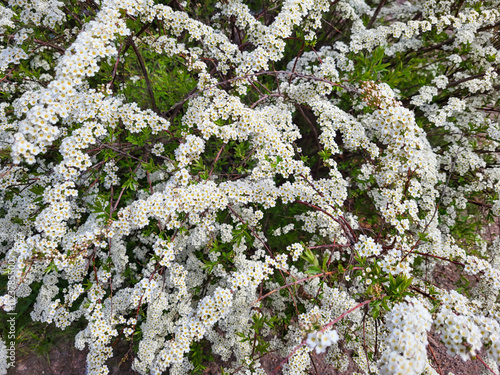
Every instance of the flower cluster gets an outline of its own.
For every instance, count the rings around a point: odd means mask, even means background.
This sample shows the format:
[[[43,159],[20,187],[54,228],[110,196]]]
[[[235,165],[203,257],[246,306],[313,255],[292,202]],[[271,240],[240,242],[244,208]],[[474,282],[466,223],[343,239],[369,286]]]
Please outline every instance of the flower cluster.
[[[426,364],[427,352],[426,354],[427,338],[427,333],[431,328],[432,321],[431,316],[426,307],[418,300],[414,298],[410,298],[405,302],[395,305],[387,316],[387,322],[386,327],[388,331],[385,343],[387,347],[380,360],[382,364],[380,369],[382,374],[419,374],[423,371]]]
[[[338,333],[334,330],[327,330],[325,331],[320,331],[312,332],[308,334],[306,343],[311,350],[315,350],[317,354],[325,352],[329,346],[333,345],[337,343],[339,339]]]
[[[459,355],[464,361],[470,359],[470,356],[475,356],[482,346],[481,339],[481,332],[479,328],[475,323],[473,318],[469,316],[457,315],[445,307],[440,310],[440,311],[436,318],[436,324],[443,326],[441,330],[442,339],[447,348],[450,355]]]
[[[359,256],[364,257],[376,256],[380,254],[382,250],[382,245],[375,243],[374,239],[370,237],[364,236],[366,235],[361,235],[358,240],[354,248],[356,252],[357,252]]]

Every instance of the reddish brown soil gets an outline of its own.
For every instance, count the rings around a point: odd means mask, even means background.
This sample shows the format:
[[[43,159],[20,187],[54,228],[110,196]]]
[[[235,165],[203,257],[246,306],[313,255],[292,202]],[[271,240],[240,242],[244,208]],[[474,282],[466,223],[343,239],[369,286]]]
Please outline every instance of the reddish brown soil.
[[[19,352],[15,367],[9,369],[7,375],[85,375],[86,371],[86,362],[87,350],[81,351],[75,348],[73,340],[62,340],[53,346],[47,355],[43,356],[24,347],[20,347],[18,351]],[[108,367],[112,375],[128,375],[137,374],[131,368],[131,359],[123,361],[128,348],[124,346],[117,345],[115,349],[116,355],[108,361]]]

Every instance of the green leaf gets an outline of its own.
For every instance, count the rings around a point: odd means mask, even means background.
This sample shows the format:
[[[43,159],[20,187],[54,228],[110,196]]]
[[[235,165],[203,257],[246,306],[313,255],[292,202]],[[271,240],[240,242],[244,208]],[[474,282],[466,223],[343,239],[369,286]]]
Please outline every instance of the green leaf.
[[[315,266],[311,266],[304,272],[310,275],[314,275],[322,273],[322,271],[319,267]]]
[[[323,150],[319,152],[318,151],[318,155],[323,159],[323,161],[329,160],[327,159],[332,155],[330,151],[326,149],[324,150]]]
[[[156,168],[153,158],[151,158],[148,163],[141,163],[142,168],[146,171],[152,173],[157,170],[157,166]]]

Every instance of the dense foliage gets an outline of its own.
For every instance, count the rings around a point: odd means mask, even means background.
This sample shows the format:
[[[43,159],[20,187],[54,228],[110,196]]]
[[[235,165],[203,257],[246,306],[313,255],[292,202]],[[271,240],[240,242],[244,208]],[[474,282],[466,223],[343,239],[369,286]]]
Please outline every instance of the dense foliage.
[[[483,362],[486,370],[497,373],[500,356],[500,243],[490,231],[500,213],[500,3],[495,0],[251,0],[191,1],[143,0],[7,0],[0,9],[0,304],[5,318],[24,302],[33,320],[63,328],[81,325],[74,342],[78,349],[88,348],[87,374],[108,374],[106,362],[118,340],[129,341],[134,370],[141,374],[200,374],[209,361],[219,358],[226,374],[264,374],[260,360],[271,352],[283,360],[276,370],[289,374],[307,374],[319,354],[333,367],[344,371],[352,357],[357,373],[404,374],[436,374],[435,361],[427,352],[430,331],[454,356]],[[452,265],[461,276],[460,285],[445,288],[432,270]],[[0,374],[9,366],[7,333],[0,341]]]

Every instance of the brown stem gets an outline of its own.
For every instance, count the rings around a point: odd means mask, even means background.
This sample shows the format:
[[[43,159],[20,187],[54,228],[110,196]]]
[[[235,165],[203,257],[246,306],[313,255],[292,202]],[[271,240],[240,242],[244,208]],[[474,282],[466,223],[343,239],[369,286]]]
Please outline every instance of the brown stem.
[[[316,365],[313,359],[313,354],[312,356],[311,351],[309,354],[311,362],[313,365],[316,375],[319,375],[318,371],[316,367]]]
[[[476,357],[486,368],[486,369],[492,373],[492,374],[497,375],[484,361],[478,353],[476,356]]]
[[[280,94],[267,94],[269,95],[265,95],[258,100],[252,104],[250,108],[252,109],[256,107],[259,103],[269,98],[270,97],[281,97],[284,95]]]
[[[305,278],[303,278],[287,284],[276,289],[262,296],[252,303],[252,305],[279,291],[290,286],[298,284],[302,282],[310,280],[315,278],[333,274],[336,271],[330,271],[332,272],[327,272],[315,275]]]
[[[35,42],[41,46],[48,46],[54,49],[55,49],[62,54],[63,54],[67,51],[64,48],[53,44],[50,42],[45,42],[41,40],[35,39],[34,38],[34,42]]]
[[[448,88],[456,86],[460,84],[474,79],[483,77],[485,74],[486,73],[481,73],[479,74],[478,74],[468,77],[452,82],[447,85],[446,88]]]
[[[153,111],[157,113],[158,113],[158,108],[157,108],[152,87],[143,58],[138,49],[133,39],[130,39],[130,44],[132,47],[138,59],[142,72],[144,76],[147,89],[150,99]]]
[[[210,178],[213,172],[215,166],[220,156],[226,145],[224,142],[217,154],[212,166],[210,170],[209,175],[208,177]]]
[[[366,317],[368,313],[368,309],[365,309],[365,313],[363,317],[363,345],[366,358],[366,360],[368,367],[368,371],[370,374],[372,373],[370,367],[370,360],[369,360],[367,348],[366,343],[366,328],[365,330],[366,322]]]
[[[11,75],[14,70],[14,68],[11,68],[6,74],[3,78],[0,79],[0,82],[5,81],[3,80],[7,79],[8,76]]]
[[[414,251],[413,253],[416,254],[427,257],[430,257],[438,259],[447,261],[464,267],[466,266],[463,263],[451,260],[444,257],[439,256],[431,254]]]
[[[66,11],[69,14],[78,22],[80,26],[84,25],[80,18],[65,5],[63,7]]]
[[[308,246],[309,249],[328,248],[335,247],[349,247],[352,245],[342,244],[328,244],[326,245]]]
[[[370,29],[374,23],[380,11],[386,2],[386,0],[381,0],[372,17],[367,25],[366,29]]]
[[[424,296],[433,300],[437,299],[436,298],[427,293],[416,287],[412,286],[410,286],[409,289],[411,289],[423,295]]]
[[[120,59],[120,55],[124,44],[122,43],[119,48],[117,55],[117,59],[114,65],[112,73],[112,78],[109,84],[110,89],[111,88],[113,87],[116,76],[116,73],[117,69]]]
[[[437,360],[437,359],[433,350],[430,343],[429,343],[428,347],[429,347],[431,353],[437,366],[438,366],[439,372],[440,375],[443,375],[443,373],[439,363]]]

